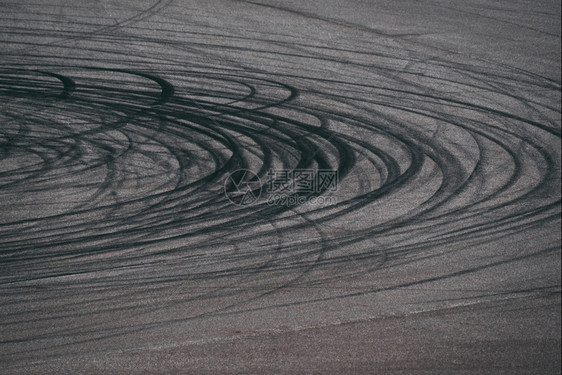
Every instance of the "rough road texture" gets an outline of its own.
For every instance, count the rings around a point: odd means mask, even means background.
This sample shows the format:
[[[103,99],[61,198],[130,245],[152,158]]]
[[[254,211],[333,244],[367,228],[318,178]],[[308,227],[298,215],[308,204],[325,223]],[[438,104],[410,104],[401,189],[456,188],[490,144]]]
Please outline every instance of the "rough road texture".
[[[560,182],[561,88],[560,65],[560,1],[370,1],[192,0],[68,2],[24,0],[0,3],[0,368],[1,374],[148,373],[239,374],[244,373],[309,374],[553,374],[560,373]],[[225,193],[239,191],[228,184],[231,172],[247,168],[265,182],[271,170],[332,170],[338,173],[337,189],[320,189],[302,204],[270,204],[266,191],[252,204],[233,204]]]

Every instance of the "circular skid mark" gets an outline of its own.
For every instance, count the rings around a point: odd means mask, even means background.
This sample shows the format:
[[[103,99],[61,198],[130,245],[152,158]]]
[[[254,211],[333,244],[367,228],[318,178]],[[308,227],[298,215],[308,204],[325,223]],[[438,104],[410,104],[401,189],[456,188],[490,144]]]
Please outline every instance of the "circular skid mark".
[[[542,87],[548,83],[531,76],[498,71],[471,72],[468,87],[478,87],[486,101],[460,95],[445,96],[428,89],[397,90],[387,86],[371,87],[371,96],[364,98],[357,84],[341,84],[338,92],[307,90],[254,75],[193,72],[164,76],[129,69],[67,68],[49,71],[2,70],[0,82],[4,127],[0,145],[2,149],[0,247],[3,282],[12,285],[55,283],[70,274],[78,280],[67,292],[69,297],[80,293],[86,285],[129,286],[114,296],[117,301],[166,289],[166,300],[146,307],[141,316],[206,301],[210,307],[193,314],[179,313],[177,322],[197,316],[220,315],[285,289],[303,286],[312,287],[349,279],[431,257],[431,249],[450,247],[462,252],[463,241],[483,242],[553,220],[559,216],[560,129],[548,116],[555,109],[524,99],[506,89],[513,83]],[[309,204],[309,199],[290,204],[270,204],[271,193],[263,188],[271,171],[330,170],[338,173],[337,189],[304,194],[305,198],[335,198],[328,204]],[[261,182],[248,190],[262,192],[249,204],[232,203],[230,177],[242,169]],[[464,268],[408,282],[387,281],[378,288],[360,292],[342,290],[327,298],[338,298],[428,282],[480,269],[477,259]],[[531,106],[529,118],[505,110],[507,102]],[[449,77],[432,77],[425,85],[449,85]],[[140,320],[138,324],[125,323],[125,330],[149,329]],[[287,303],[310,303],[324,299],[320,297]],[[100,306],[96,311],[101,317],[110,310]],[[93,320],[84,333],[102,323]],[[185,294],[185,281],[195,287]],[[211,307],[218,300],[231,302]],[[167,318],[161,324],[175,323]]]
[[[452,373],[460,370],[543,373],[559,371],[560,260],[560,112],[559,5],[516,2],[446,2],[325,2],[231,1],[220,2],[155,0],[83,2],[70,6],[60,1],[24,2],[0,2],[0,217],[0,361],[4,373],[158,372],[237,373],[266,368],[276,373],[302,373],[313,368],[323,373],[406,372]],[[245,190],[235,188],[244,178],[228,181],[240,169],[252,174]],[[248,192],[262,189],[258,199],[246,205],[234,204]],[[325,176],[337,176],[331,186]]]
[[[175,96],[172,82],[156,75],[121,69],[75,68],[56,73],[44,71],[1,70],[0,92],[4,103],[2,115],[7,121],[2,140],[4,167],[0,174],[5,214],[2,218],[3,261],[19,263],[23,251],[27,260],[69,256],[66,249],[75,255],[126,253],[128,249],[150,246],[159,254],[200,253],[226,242],[245,243],[255,238],[268,238],[267,242],[278,243],[290,233],[308,230],[323,232],[346,228],[326,244],[316,238],[299,240],[317,247],[312,258],[295,255],[295,264],[319,261],[317,257],[358,257],[378,261],[382,253],[402,243],[395,238],[416,234],[416,247],[423,248],[425,243],[458,241],[467,236],[487,236],[522,223],[537,223],[555,215],[560,200],[556,191],[560,165],[552,139],[561,136],[558,128],[495,109],[495,103],[475,104],[424,92],[379,88],[374,96],[360,104],[357,97],[324,93],[306,93],[324,98],[324,108],[309,107],[306,102],[297,102],[298,89],[275,81],[230,74],[186,73],[176,78],[183,91]],[[222,190],[229,175],[244,168],[265,181],[269,170],[333,170],[339,173],[338,192],[318,191],[337,198],[337,205],[268,205],[265,197],[249,206],[232,204]],[[476,81],[477,72],[472,72],[472,86],[491,87],[511,84],[503,73],[481,73],[486,82]],[[271,271],[277,266],[268,260],[273,249],[254,253],[255,265]],[[354,239],[374,238],[379,248],[360,247],[353,251]],[[342,224],[350,212],[366,217],[349,228]],[[202,234],[221,233],[215,240],[191,241]],[[519,99],[504,92],[502,100]],[[29,276],[12,274],[15,281]],[[348,107],[339,112],[336,102]],[[373,103],[367,114],[365,103]],[[539,202],[532,197],[548,197]],[[47,273],[57,275],[55,267]],[[526,77],[530,86],[534,77]]]

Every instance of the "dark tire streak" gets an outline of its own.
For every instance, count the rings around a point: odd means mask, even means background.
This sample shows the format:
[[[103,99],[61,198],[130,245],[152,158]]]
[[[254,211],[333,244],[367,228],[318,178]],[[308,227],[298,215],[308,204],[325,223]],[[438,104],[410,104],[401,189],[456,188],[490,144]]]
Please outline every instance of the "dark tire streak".
[[[93,29],[82,33],[65,27],[44,33],[54,16],[39,4],[33,16],[45,20],[13,41],[20,25],[6,35],[6,53],[0,64],[0,358],[9,372],[21,372],[34,357],[47,364],[69,358],[200,345],[229,340],[238,324],[251,326],[250,337],[416,313],[518,299],[559,301],[560,279],[552,270],[560,255],[560,234],[550,232],[560,224],[560,81],[514,66],[459,54],[415,33],[385,30],[303,10],[305,6],[246,1],[233,2],[246,19],[218,8],[207,14],[204,5],[161,0],[140,6],[144,10],[108,26],[109,19],[74,20],[73,27],[82,22]],[[320,182],[319,170],[338,171],[338,190],[292,191],[287,195],[301,203],[271,204],[275,192],[265,190],[269,170],[312,170],[314,182]],[[252,11],[296,15],[313,28],[306,38],[287,27],[285,34],[253,32],[237,24],[251,25]],[[239,169],[251,170],[262,182],[262,196],[251,205],[234,205],[224,192],[235,193],[238,184],[226,178]],[[267,22],[259,28],[279,30]]]

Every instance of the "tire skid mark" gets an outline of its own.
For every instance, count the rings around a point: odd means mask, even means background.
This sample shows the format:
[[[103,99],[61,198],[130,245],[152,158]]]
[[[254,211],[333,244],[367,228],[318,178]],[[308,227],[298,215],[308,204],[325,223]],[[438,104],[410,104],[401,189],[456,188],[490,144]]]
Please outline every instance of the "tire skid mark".
[[[1,338],[0,344],[14,352],[37,340],[59,349],[206,319],[308,305],[434,283],[511,263],[556,254],[556,248],[537,248],[490,259],[472,257],[467,243],[485,244],[560,220],[560,109],[552,98],[560,94],[559,83],[529,72],[499,64],[430,57],[390,45],[370,53],[368,47],[314,48],[303,42],[293,49],[292,41],[259,41],[256,50],[243,44],[254,40],[214,29],[213,39],[201,41],[205,33],[181,33],[181,38],[165,37],[148,36],[142,40],[157,51],[138,51],[137,59],[152,58],[152,69],[103,43],[126,43],[131,23],[140,21],[171,3],[160,1],[146,11],[116,25],[60,40],[96,40],[101,58],[93,63],[78,58],[28,69],[25,63],[3,63],[0,72],[0,118],[5,125],[0,133],[0,210],[0,292],[9,307],[6,326],[40,326]],[[336,205],[267,205],[267,194],[253,206],[233,206],[224,195],[224,180],[237,169],[251,169],[264,182],[270,169],[302,169],[337,169],[340,178],[338,192],[320,191],[295,197],[337,197]],[[388,279],[357,289],[335,289],[329,296],[287,297],[265,307],[258,304],[296,288],[319,288],[399,269],[420,262],[449,256],[468,260],[417,279]],[[246,65],[235,57],[248,52],[265,55],[264,61],[278,60],[275,68]],[[283,68],[304,62],[318,64],[320,73]],[[234,56],[214,64],[207,63],[224,48]],[[332,79],[323,73],[337,70],[341,63],[342,78]],[[223,45],[222,38],[241,42],[240,46]],[[46,326],[55,322],[68,322],[52,329]],[[107,325],[107,316],[118,316]],[[392,39],[401,35],[378,35]]]

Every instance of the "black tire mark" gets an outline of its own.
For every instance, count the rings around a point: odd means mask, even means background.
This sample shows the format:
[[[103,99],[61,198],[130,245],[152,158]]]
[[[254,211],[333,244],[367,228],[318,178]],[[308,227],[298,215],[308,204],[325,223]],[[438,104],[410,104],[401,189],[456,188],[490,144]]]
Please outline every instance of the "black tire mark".
[[[344,63],[366,74],[355,81],[314,76],[310,71],[275,71],[228,61],[228,70],[205,62],[187,64],[180,53],[205,47],[207,43],[190,44],[188,33],[185,41],[148,37],[144,41],[175,51],[166,56],[150,56],[160,64],[150,68],[127,59],[126,52],[103,51],[93,67],[78,58],[41,64],[39,69],[4,62],[0,75],[2,130],[0,184],[0,294],[5,302],[5,325],[11,333],[0,342],[12,354],[36,340],[53,344],[53,350],[134,333],[145,333],[187,322],[363,296],[450,279],[511,263],[556,254],[556,247],[533,247],[523,254],[507,252],[500,260],[473,258],[468,244],[490,243],[560,221],[560,111],[555,99],[560,93],[559,83],[520,69],[499,65],[417,57],[415,51],[404,60],[406,68],[380,62],[394,56],[392,50],[372,52],[325,48],[310,50],[304,42],[292,51],[261,50],[281,60],[307,58],[319,64]],[[337,197],[336,205],[267,205],[268,195],[249,207],[231,205],[222,192],[226,176],[241,168],[251,169],[264,181],[269,169],[331,169],[339,171],[340,191],[294,195],[306,198]],[[319,288],[446,256],[466,261],[453,262],[414,281],[393,280],[355,290],[336,289],[329,295],[279,300],[264,307],[254,307],[261,301],[282,295],[290,289]],[[215,40],[215,49],[251,53],[251,47],[228,47]],[[40,328],[16,334],[11,331],[26,323]],[[98,42],[106,43],[100,33],[116,32],[113,28],[90,35]],[[555,294],[561,287],[554,282],[543,288]],[[336,57],[343,52],[360,54],[361,58]],[[72,322],[50,330],[46,324]],[[291,47],[291,43],[274,41],[276,46]],[[60,304],[52,303],[53,295],[60,297]],[[107,326],[107,316],[118,317]],[[41,304],[51,307],[42,313]]]

